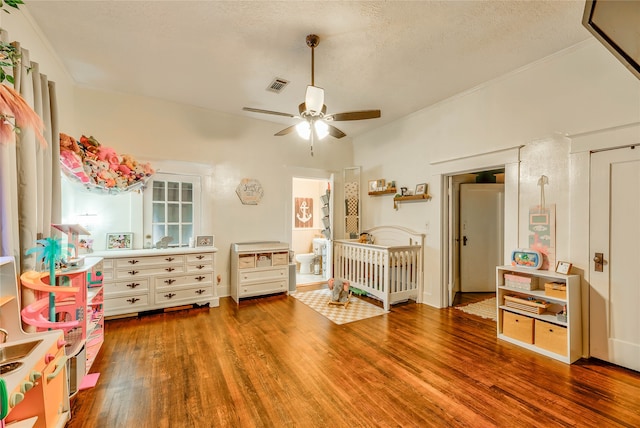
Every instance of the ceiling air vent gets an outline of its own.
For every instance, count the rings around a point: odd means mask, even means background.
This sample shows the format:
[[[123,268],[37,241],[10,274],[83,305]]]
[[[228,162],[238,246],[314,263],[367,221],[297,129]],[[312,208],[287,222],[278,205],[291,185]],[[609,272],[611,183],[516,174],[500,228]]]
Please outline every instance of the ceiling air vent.
[[[290,83],[286,80],[281,78],[275,78],[267,88],[267,90],[272,92],[279,93]]]

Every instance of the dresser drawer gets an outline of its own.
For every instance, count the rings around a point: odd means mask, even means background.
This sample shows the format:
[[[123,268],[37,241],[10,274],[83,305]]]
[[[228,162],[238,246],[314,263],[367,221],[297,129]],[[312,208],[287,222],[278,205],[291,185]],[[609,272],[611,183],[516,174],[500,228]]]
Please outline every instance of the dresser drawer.
[[[259,270],[245,271],[239,273],[240,284],[246,283],[259,282],[272,281],[282,279],[287,277],[288,273],[288,267],[283,268],[278,268],[276,269],[272,268],[263,270]]]
[[[130,279],[152,275],[169,274],[179,274],[184,272],[185,268],[183,264],[178,265],[166,265],[162,266],[160,265],[152,267],[140,267],[132,266],[128,269],[124,270],[116,270],[115,280]]]
[[[137,278],[124,281],[118,281],[104,284],[104,291],[106,296],[109,297],[121,295],[140,294],[140,292],[147,292],[149,288],[149,278]]]
[[[132,267],[137,267],[159,265],[168,266],[166,265],[184,264],[184,255],[168,254],[167,255],[132,257],[115,259],[115,265],[116,269],[120,269]]]
[[[163,306],[171,306],[179,304],[182,301],[194,302],[203,299],[209,298],[214,296],[212,285],[204,285],[201,287],[190,288],[175,290],[169,290],[162,292],[156,292],[155,297],[155,304]]]
[[[104,302],[105,312],[105,316],[142,311],[148,309],[149,303],[148,294],[138,294],[136,295],[126,296],[109,298],[105,298]]]
[[[199,285],[206,286],[211,286],[213,283],[213,273],[209,272],[210,273],[195,274],[191,274],[180,276],[168,276],[155,278],[155,290],[171,290],[187,286],[191,287]]]
[[[191,263],[187,264],[187,272],[205,272],[212,271],[213,269],[213,261],[205,261],[203,262],[199,262]]]
[[[288,282],[285,278],[285,280],[274,281],[266,282],[262,282],[254,284],[241,284],[239,288],[239,298],[248,297],[283,292],[288,290]]]
[[[539,347],[566,357],[568,348],[567,337],[567,328],[536,319],[535,322],[535,339],[534,344]]]
[[[503,333],[504,335],[528,344],[533,344],[534,337],[534,319],[529,317],[517,314],[507,311],[503,311]]]
[[[187,263],[192,264],[196,264],[200,262],[209,262],[211,265],[213,262],[214,254],[212,253],[194,253],[192,254],[188,254],[186,255],[186,259]]]

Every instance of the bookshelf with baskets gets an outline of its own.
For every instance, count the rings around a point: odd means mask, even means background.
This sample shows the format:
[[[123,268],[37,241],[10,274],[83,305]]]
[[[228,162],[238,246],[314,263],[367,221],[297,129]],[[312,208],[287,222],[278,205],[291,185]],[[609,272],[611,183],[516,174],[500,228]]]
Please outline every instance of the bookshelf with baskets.
[[[573,363],[582,356],[582,345],[580,279],[579,275],[565,275],[554,272],[507,266],[498,266],[496,271],[497,321],[497,332],[498,338],[515,344],[569,364]]]

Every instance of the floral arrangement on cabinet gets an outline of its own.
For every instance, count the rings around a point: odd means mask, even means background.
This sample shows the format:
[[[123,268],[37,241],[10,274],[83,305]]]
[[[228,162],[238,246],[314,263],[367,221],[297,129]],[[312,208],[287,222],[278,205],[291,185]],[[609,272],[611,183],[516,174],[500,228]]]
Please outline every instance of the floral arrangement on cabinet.
[[[155,172],[149,163],[138,162],[133,156],[125,154],[119,156],[113,148],[102,145],[92,136],[83,136],[78,140],[64,133],[60,133],[60,159],[63,172],[69,177],[91,189],[99,188],[116,192],[130,191],[139,188]]]

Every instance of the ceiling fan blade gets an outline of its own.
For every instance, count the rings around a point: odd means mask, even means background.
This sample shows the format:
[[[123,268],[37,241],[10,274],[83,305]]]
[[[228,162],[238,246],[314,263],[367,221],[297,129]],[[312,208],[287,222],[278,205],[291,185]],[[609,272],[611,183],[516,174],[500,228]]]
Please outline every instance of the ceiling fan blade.
[[[346,135],[344,132],[335,127],[331,125],[327,124],[328,125],[329,133],[332,137],[339,139],[345,137]]]
[[[287,113],[273,111],[260,109],[253,108],[247,107],[243,107],[242,111],[246,111],[250,112],[268,114],[275,115],[287,117],[291,117],[291,118],[295,117],[294,115]]]
[[[360,120],[377,118],[381,117],[381,110],[364,110],[362,111],[356,111],[332,114],[325,117],[325,120],[340,121]]]
[[[288,134],[294,131],[296,127],[296,125],[294,125],[287,127],[273,135],[276,136],[283,136]]]

